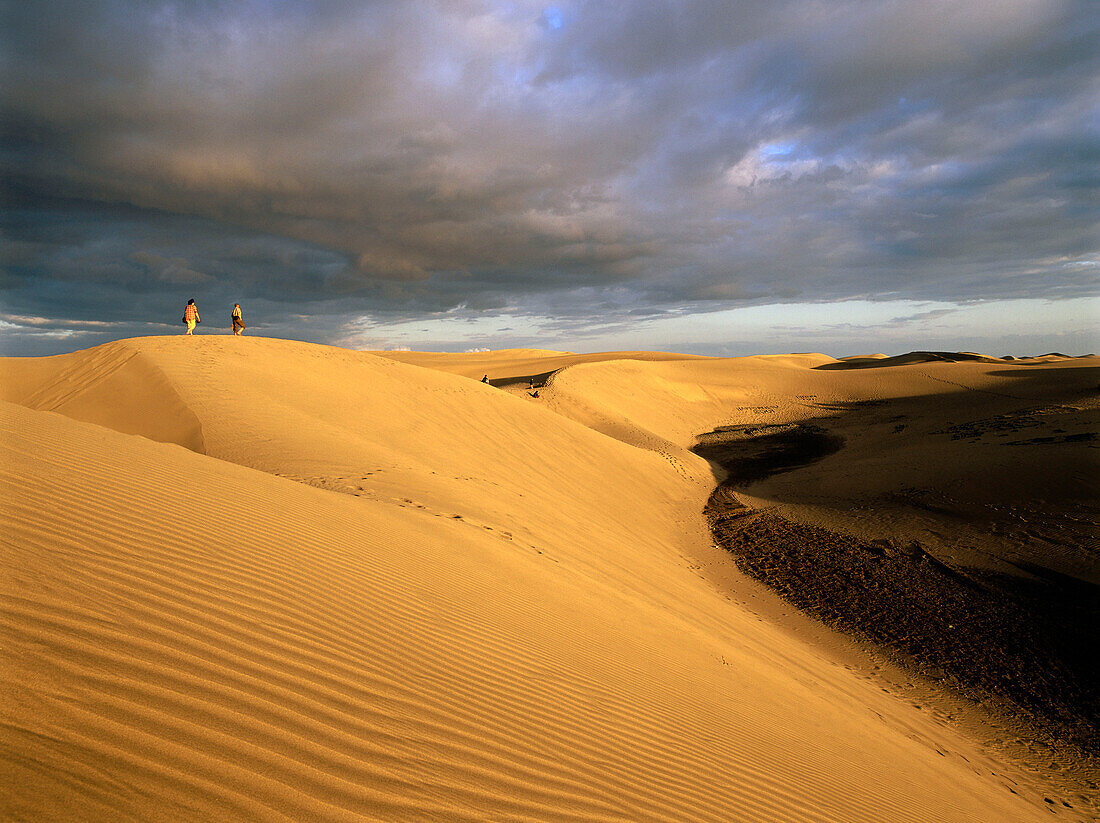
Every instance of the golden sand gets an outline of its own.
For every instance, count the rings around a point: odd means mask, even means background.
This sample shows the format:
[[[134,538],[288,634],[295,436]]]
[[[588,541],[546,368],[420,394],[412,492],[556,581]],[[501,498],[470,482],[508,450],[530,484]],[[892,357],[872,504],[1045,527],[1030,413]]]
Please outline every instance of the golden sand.
[[[813,641],[723,584],[739,575],[712,543],[702,509],[716,481],[710,465],[689,450],[698,435],[718,426],[828,416],[830,403],[902,398],[925,436],[887,470],[877,464],[873,442],[832,467],[816,464],[802,485],[783,475],[751,494],[797,518],[868,530],[870,521],[836,502],[888,492],[926,474],[959,498],[980,473],[997,477],[974,501],[1003,498],[1068,460],[1085,473],[1092,455],[1075,447],[1028,463],[1024,477],[990,444],[986,466],[951,466],[950,435],[932,435],[959,405],[1004,394],[1039,403],[1052,386],[1080,388],[1083,415],[1100,373],[1096,361],[1051,360],[1033,364],[909,362],[883,368],[815,369],[839,362],[823,355],[716,359],[629,352],[595,356],[531,351],[462,355],[372,354],[267,338],[182,337],[130,339],[59,357],[0,360],[0,519],[3,617],[0,640],[0,817],[7,820],[273,821],[454,820],[564,821],[1017,821],[1084,818],[1084,799],[1064,794],[933,713],[838,660],[835,647]],[[923,527],[895,513],[883,523],[897,532]],[[517,381],[505,390],[478,382],[483,374]],[[521,378],[545,374],[536,399]],[[1061,567],[1085,568],[1069,551]]]

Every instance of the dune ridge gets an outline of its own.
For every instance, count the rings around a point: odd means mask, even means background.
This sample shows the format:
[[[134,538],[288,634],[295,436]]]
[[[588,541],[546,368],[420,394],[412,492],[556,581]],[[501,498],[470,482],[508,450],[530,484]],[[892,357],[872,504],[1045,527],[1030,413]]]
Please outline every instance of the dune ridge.
[[[205,449],[200,422],[195,414],[185,403],[168,377],[144,352],[123,341],[98,347],[91,351],[29,361],[13,358],[7,360],[5,380],[0,388],[0,396],[35,410],[58,412],[74,419],[100,424],[124,433],[140,435],[156,441],[175,443],[201,453]]]
[[[4,572],[1,761],[4,819],[109,820],[1026,820],[1050,817],[1041,782],[983,753],[978,745],[730,599],[700,572],[699,557],[715,562],[700,511],[713,482],[708,465],[685,448],[688,432],[745,390],[708,360],[717,388],[693,394],[673,363],[651,363],[653,411],[624,408],[621,391],[639,377],[628,362],[580,364],[563,372],[541,405],[469,380],[356,352],[260,339],[146,338],[52,359],[1,362],[0,491]],[[785,385],[787,371],[805,374],[813,357],[736,364]],[[619,432],[633,431],[643,449],[585,425],[616,418]]]

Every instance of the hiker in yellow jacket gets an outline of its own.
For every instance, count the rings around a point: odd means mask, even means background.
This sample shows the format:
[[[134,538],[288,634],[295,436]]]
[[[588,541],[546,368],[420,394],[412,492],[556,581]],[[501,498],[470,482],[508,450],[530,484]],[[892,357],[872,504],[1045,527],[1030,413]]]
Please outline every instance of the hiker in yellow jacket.
[[[197,307],[193,298],[188,301],[183,318],[187,326],[186,335],[192,335],[197,324],[202,321],[198,313]]]

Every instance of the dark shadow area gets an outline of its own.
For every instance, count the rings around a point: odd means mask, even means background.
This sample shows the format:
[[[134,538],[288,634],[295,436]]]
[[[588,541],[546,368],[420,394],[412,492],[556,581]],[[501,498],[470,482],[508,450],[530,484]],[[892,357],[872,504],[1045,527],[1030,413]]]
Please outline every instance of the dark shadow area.
[[[1019,565],[1024,577],[948,565],[926,552],[917,541],[904,546],[885,540],[866,541],[818,527],[791,522],[768,510],[752,510],[741,504],[733,491],[776,473],[807,465],[839,450],[844,441],[819,427],[802,425],[775,431],[773,426],[728,427],[701,436],[693,451],[727,472],[704,508],[716,543],[729,551],[742,571],[769,586],[794,606],[845,633],[870,641],[899,660],[968,699],[982,701],[995,696],[1015,718],[1026,722],[1038,738],[1074,746],[1091,754],[1100,754],[1100,657],[1095,652],[1095,634],[1100,622],[1100,587],[1035,565]]]
[[[1001,362],[1001,359],[973,353],[926,351],[915,351],[906,354],[884,358],[852,358],[848,360],[816,366],[815,370],[842,370],[876,368],[920,363],[941,362],[962,362],[967,361],[993,363]]]
[[[727,475],[725,483],[735,485],[747,485],[775,474],[806,466],[838,451],[844,444],[843,438],[828,433],[821,427],[809,423],[791,426],[752,426],[722,427],[699,437],[692,451],[712,463],[721,466]]]
[[[491,379],[487,381],[489,385],[499,388],[504,388],[514,386],[520,386],[528,388],[536,389],[544,387],[549,381],[553,375],[557,373],[561,369],[556,369],[546,372],[532,375],[528,375]]]
[[[1007,368],[1001,370],[991,371],[987,374],[994,377],[1029,378],[1035,379],[1037,374],[1042,372],[1044,365],[1050,371],[1050,363],[1022,363],[1012,364]],[[1056,371],[1060,378],[1069,381],[1080,378],[1086,379],[1090,377],[1096,379],[1100,372],[1100,358],[1092,361],[1094,365],[1066,366],[1060,367]],[[1096,385],[1094,381],[1086,390],[1095,393]]]

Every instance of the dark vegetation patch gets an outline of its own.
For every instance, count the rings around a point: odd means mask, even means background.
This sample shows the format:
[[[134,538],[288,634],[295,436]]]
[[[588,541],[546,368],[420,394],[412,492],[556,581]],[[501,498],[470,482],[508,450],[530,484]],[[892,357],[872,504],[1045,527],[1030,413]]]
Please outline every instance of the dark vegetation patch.
[[[976,440],[987,434],[995,434],[1003,437],[1022,430],[1056,423],[1060,420],[1078,411],[1076,408],[1063,406],[1047,406],[1019,410],[983,419],[969,421],[932,432],[932,434],[949,434],[953,440],[965,439]]]
[[[813,427],[789,427],[782,431],[768,431],[768,427],[736,427],[705,434],[694,451],[728,471],[728,478],[715,489],[705,509],[716,543],[729,550],[742,571],[772,588],[795,606],[835,628],[874,643],[905,664],[972,700],[997,697],[1044,737],[1100,755],[1100,659],[1092,648],[1096,629],[1100,624],[1100,587],[1036,566],[1021,567],[1022,577],[944,564],[915,542],[903,546],[883,540],[868,541],[787,520],[770,511],[751,510],[740,503],[733,490],[774,473],[806,465],[839,449],[839,439]]]

